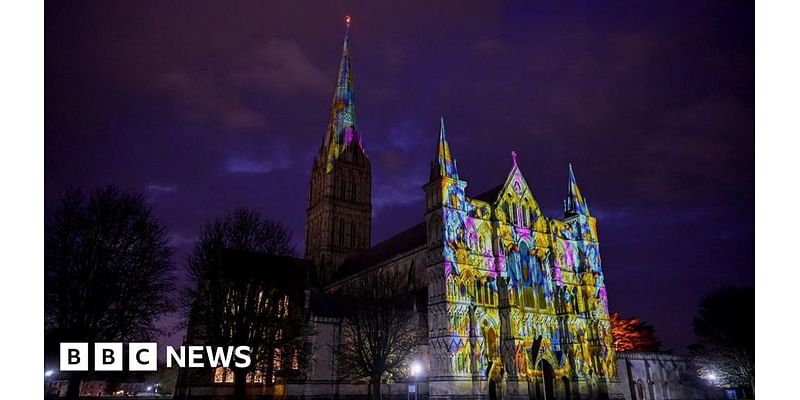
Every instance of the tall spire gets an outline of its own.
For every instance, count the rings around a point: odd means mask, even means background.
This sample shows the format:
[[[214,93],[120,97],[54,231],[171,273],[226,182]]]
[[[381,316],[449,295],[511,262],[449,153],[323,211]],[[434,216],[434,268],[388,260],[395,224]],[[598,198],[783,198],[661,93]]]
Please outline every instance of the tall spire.
[[[333,164],[344,148],[354,141],[360,146],[362,146],[356,130],[356,121],[355,100],[353,86],[350,43],[350,15],[345,18],[346,26],[341,58],[337,78],[337,82],[333,97],[328,128],[325,137],[324,148],[328,172],[333,168]]]
[[[455,161],[451,156],[449,145],[446,138],[446,134],[444,116],[440,116],[440,129],[437,149],[437,153],[431,168],[431,174],[430,179],[433,180],[440,177],[448,177],[458,179],[457,167]]]
[[[570,215],[579,214],[590,215],[586,199],[582,196],[574,174],[573,168],[571,163],[569,163],[569,168],[568,191],[567,197],[564,201],[564,211],[565,215]]]

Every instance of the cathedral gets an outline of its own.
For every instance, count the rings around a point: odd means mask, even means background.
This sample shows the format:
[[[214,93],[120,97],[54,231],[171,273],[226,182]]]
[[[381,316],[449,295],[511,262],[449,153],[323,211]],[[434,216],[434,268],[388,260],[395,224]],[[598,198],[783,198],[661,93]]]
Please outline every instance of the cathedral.
[[[254,392],[294,398],[365,398],[368,392],[366,385],[341,378],[335,348],[341,344],[343,317],[318,300],[365,271],[400,269],[413,279],[415,288],[424,298],[417,312],[428,333],[419,347],[421,370],[411,389],[408,382],[387,383],[381,392],[390,398],[481,399],[640,399],[697,398],[697,393],[680,379],[691,368],[684,358],[654,354],[615,354],[599,245],[597,222],[581,192],[571,164],[566,169],[567,189],[561,217],[544,216],[512,152],[508,175],[498,186],[477,195],[468,195],[466,178],[459,174],[455,154],[448,141],[444,117],[439,120],[438,137],[432,132],[429,182],[419,189],[424,192],[425,204],[420,206],[420,222],[375,245],[371,244],[371,166],[364,139],[358,131],[348,20],[329,120],[319,151],[312,161],[306,217],[304,259],[295,260],[313,270],[316,279],[305,300],[313,330],[309,363],[304,380]],[[195,387],[187,392],[212,398],[225,392],[217,386],[231,382],[216,372],[210,388]],[[269,385],[269,379],[251,380],[247,382]]]
[[[461,177],[447,138],[445,120],[441,119],[428,182],[422,189],[425,194],[424,216],[419,223],[377,245],[371,247],[371,188],[370,161],[357,127],[349,32],[346,36],[329,121],[322,145],[312,164],[307,213],[305,257],[315,263],[318,278],[324,287],[335,287],[362,270],[380,268],[408,268],[427,293],[428,338],[426,363],[427,393],[431,398],[480,397],[486,390],[487,375],[503,374],[507,396],[526,398],[535,391],[543,398],[572,398],[571,393],[607,393],[608,382],[617,378],[616,359],[609,325],[607,300],[599,249],[597,223],[582,195],[571,166],[568,170],[568,189],[561,219],[544,216],[513,155],[510,172],[502,184],[475,197],[467,194],[467,181]],[[312,378],[323,380],[331,374],[318,362],[313,364]],[[314,358],[326,351],[319,345]]]

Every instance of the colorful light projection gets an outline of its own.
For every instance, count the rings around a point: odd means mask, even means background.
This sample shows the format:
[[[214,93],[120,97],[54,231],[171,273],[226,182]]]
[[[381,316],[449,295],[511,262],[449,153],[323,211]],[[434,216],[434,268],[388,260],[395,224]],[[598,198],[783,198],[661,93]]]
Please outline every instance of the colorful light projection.
[[[615,361],[595,220],[589,213],[585,201],[581,196],[571,168],[569,172],[569,210],[565,207],[566,218],[562,220],[544,217],[516,163],[516,158],[505,183],[495,198],[484,201],[467,197],[465,191],[467,183],[459,178],[446,138],[442,118],[438,148],[431,178],[441,180],[442,244],[447,300],[447,318],[449,365],[443,366],[451,376],[490,375],[497,371],[486,371],[490,360],[495,369],[502,365],[507,374],[523,379],[542,376],[542,359],[552,367],[556,377],[591,379],[616,376]],[[530,354],[537,336],[542,338],[539,354]]]
[[[346,147],[354,141],[363,148],[361,141],[356,130],[356,121],[355,100],[351,64],[350,35],[350,17],[346,16],[346,29],[341,59],[337,77],[337,83],[333,97],[328,128],[325,136],[324,149],[327,165],[326,170],[330,172],[336,160]]]
[[[568,195],[564,202],[564,210],[566,215],[575,214],[590,215],[587,200],[582,196],[576,181],[571,163],[569,163],[569,174]]]

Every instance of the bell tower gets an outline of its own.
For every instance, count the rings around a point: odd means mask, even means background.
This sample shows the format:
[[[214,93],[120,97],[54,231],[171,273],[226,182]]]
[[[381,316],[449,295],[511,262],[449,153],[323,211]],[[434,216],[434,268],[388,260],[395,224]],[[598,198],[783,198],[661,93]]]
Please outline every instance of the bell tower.
[[[342,54],[330,114],[329,123],[320,149],[312,164],[306,218],[305,257],[314,261],[321,284],[329,283],[336,272],[346,258],[370,247],[371,227],[371,166],[356,128],[356,116],[351,65],[350,40],[350,18],[348,15]]]

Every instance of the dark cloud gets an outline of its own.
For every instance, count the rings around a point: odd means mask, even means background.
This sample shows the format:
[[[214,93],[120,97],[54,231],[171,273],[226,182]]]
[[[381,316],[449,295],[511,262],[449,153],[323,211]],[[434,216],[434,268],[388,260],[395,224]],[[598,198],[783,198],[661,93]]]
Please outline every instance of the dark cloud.
[[[422,219],[424,185],[438,132],[438,116],[445,115],[453,153],[472,196],[503,182],[511,167],[510,151],[516,150],[521,169],[545,213],[557,217],[566,188],[567,162],[572,162],[583,192],[598,218],[611,309],[652,322],[666,344],[679,350],[692,341],[690,317],[701,295],[718,284],[754,284],[753,219],[754,59],[753,4],[744,2],[665,2],[638,4],[539,2],[461,4],[452,2],[326,2],[313,5],[255,2],[72,2],[46,3],[45,212],[51,212],[66,186],[92,187],[112,183],[144,193],[168,228],[182,266],[203,223],[238,206],[255,207],[289,226],[301,251],[307,184],[312,159],[323,137],[341,48],[344,15],[353,14],[352,39],[359,130],[373,165],[374,243]]]
[[[265,116],[245,103],[240,88],[235,87],[229,79],[220,81],[215,80],[213,75],[192,74],[187,72],[169,72],[158,78],[156,89],[173,98],[181,107],[183,117],[196,121],[212,121],[225,127],[235,129],[259,129],[267,127]]]
[[[206,65],[190,70],[171,71],[157,77],[154,89],[171,96],[185,108],[185,115],[195,119],[199,118],[210,119],[226,128],[237,129],[264,129],[268,127],[267,118],[278,116],[266,114],[248,99],[248,94],[257,93],[275,96],[296,96],[303,95],[320,96],[330,90],[330,78],[309,59],[296,42],[289,40],[273,38],[265,45],[259,47],[235,60],[215,65]]]
[[[261,85],[265,90],[273,90],[278,93],[287,94],[299,92],[303,94],[321,95],[330,91],[330,77],[313,63],[296,42],[283,39],[271,39],[267,45],[256,50],[252,56],[245,59],[240,63],[240,69],[231,74],[237,84],[243,86]]]

